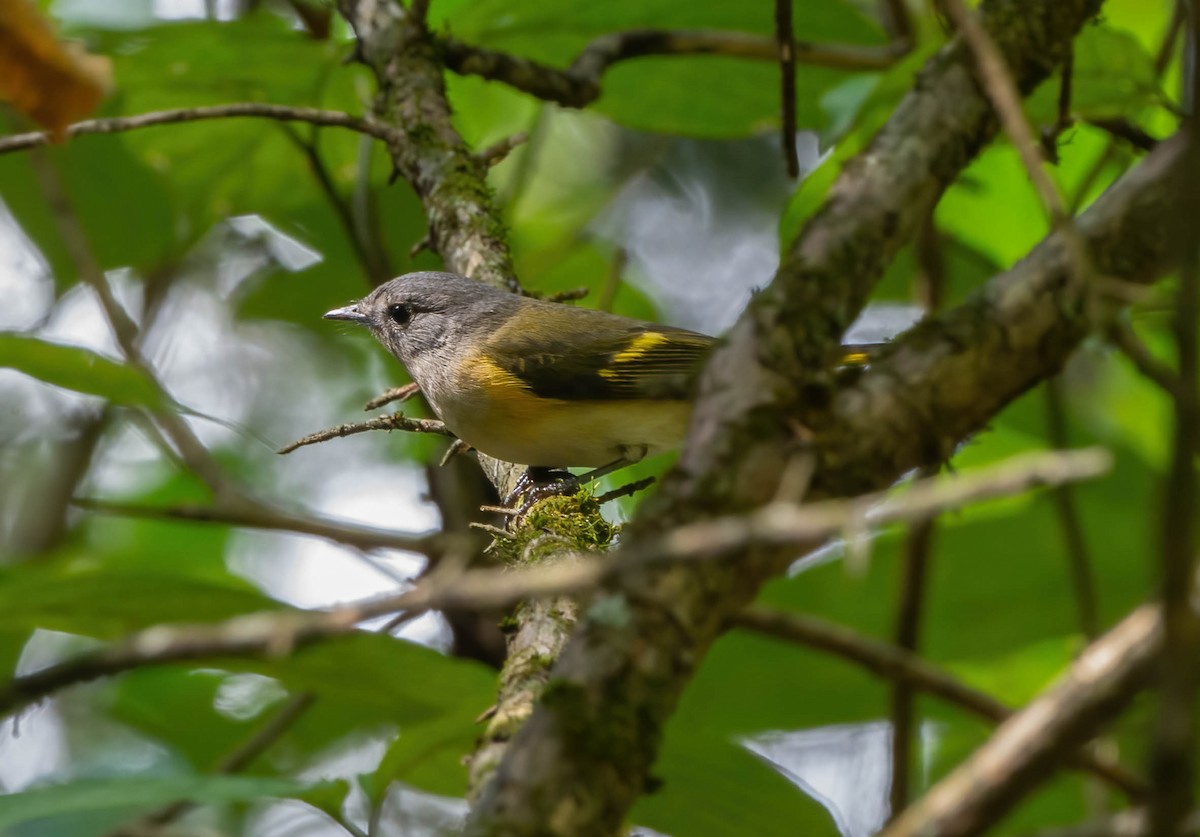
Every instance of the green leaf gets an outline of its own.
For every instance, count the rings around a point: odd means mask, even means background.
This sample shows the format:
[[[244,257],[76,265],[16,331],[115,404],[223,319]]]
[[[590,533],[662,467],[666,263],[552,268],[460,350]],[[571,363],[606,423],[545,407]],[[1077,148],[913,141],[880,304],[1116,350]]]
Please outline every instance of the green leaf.
[[[177,254],[178,241],[174,221],[175,209],[166,179],[150,163],[135,156],[121,136],[90,135],[42,151],[57,170],[65,194],[84,231],[90,249],[103,269],[131,267],[145,274]],[[0,155],[0,194],[20,225],[48,261],[59,290],[64,290],[78,279],[76,266],[65,248],[59,225],[50,208],[41,182],[32,169],[27,153]],[[0,127],[8,127],[0,114]]]
[[[672,722],[653,775],[664,783],[656,792],[640,797],[630,815],[634,822],[668,834],[740,837],[749,834],[777,834],[785,822],[784,832],[812,837],[834,837],[839,833],[828,814],[821,805],[739,744],[713,735],[700,727],[688,727]]]
[[[362,708],[381,712],[400,723],[435,719],[450,711],[467,718],[467,723],[493,703],[495,686],[495,671],[476,662],[448,657],[430,648],[381,634],[361,632],[335,638],[300,650],[286,658],[275,660],[231,661],[226,667],[236,670],[252,670],[278,679],[293,690],[315,692]]]
[[[465,771],[462,765],[462,755],[471,752],[479,731],[469,716],[472,707],[462,706],[463,711],[450,713],[445,716],[422,723],[405,724],[387,750],[375,771],[362,777],[362,784],[372,801],[377,803],[384,798],[391,782],[397,781],[435,793],[447,795],[460,795],[465,789]]]
[[[346,799],[351,789],[350,783],[344,779],[334,779],[320,782],[304,790],[297,798],[324,812],[336,820],[340,819]]]
[[[199,671],[179,666],[163,666],[139,669],[127,673],[112,687],[110,708],[111,717],[168,746],[185,758],[192,768],[199,771],[211,769],[221,757],[247,738],[278,706],[267,707],[254,718],[235,718],[214,709],[221,686],[230,675],[209,669]],[[188,723],[179,723],[180,718],[188,718]]]
[[[0,368],[12,368],[48,383],[78,392],[99,396],[117,404],[161,408],[166,404],[167,398],[151,379],[139,370],[104,357],[88,349],[50,342],[23,334],[0,332]]]
[[[251,101],[312,106],[334,106],[350,112],[362,112],[361,103],[351,93],[357,71],[340,67],[342,44],[315,41],[289,26],[281,16],[261,12],[228,22],[204,21],[168,22],[134,31],[95,32],[97,50],[113,57],[118,90],[105,107],[105,115],[132,115],[161,109]],[[282,124],[270,119],[240,118],[167,125],[121,134],[121,142],[169,183],[181,242],[191,243],[230,215],[255,212],[273,220],[287,208],[322,199],[302,154],[289,139]],[[321,100],[328,78],[336,73],[343,96],[334,104]],[[296,125],[292,127],[305,139],[311,134],[308,126]]]
[[[743,136],[776,126],[779,120],[778,67],[772,62],[713,56],[670,56],[621,61],[606,73],[602,82],[603,95],[592,107],[624,125],[642,130],[710,137]],[[541,0],[484,0],[465,4],[449,3],[437,12],[456,36],[466,41],[526,56],[564,68],[592,39],[606,33],[639,28],[708,28],[763,34],[772,33],[773,20],[769,4],[710,2],[683,3],[678,0],[617,0],[607,3],[567,0],[546,3]],[[860,14],[852,4],[834,0],[807,3],[796,16],[796,36],[816,43],[880,44],[885,40],[879,28]],[[797,71],[797,115],[800,128],[818,128],[824,118],[818,103],[821,92],[847,77],[847,73],[818,67],[802,66]]]
[[[0,569],[0,629],[45,628],[101,638],[115,638],[132,631],[158,624],[185,620],[189,622],[212,622],[247,613],[283,608],[281,604],[232,579],[226,584],[147,570],[115,570],[105,567],[49,567],[21,566]]]
[[[1071,109],[1073,114],[1084,119],[1126,117],[1142,108],[1162,102],[1165,98],[1150,55],[1132,34],[1103,25],[1087,26],[1074,41],[1074,57],[1071,78]],[[1041,85],[1027,101],[1027,110],[1034,125],[1053,125],[1057,119],[1060,81],[1058,76]]]
[[[82,780],[0,796],[0,831],[57,817],[83,814],[102,815],[125,809],[147,810],[182,799],[204,804],[216,804],[257,800],[262,797],[302,797],[309,789],[304,783],[286,779],[245,776],[129,776],[120,778]]]

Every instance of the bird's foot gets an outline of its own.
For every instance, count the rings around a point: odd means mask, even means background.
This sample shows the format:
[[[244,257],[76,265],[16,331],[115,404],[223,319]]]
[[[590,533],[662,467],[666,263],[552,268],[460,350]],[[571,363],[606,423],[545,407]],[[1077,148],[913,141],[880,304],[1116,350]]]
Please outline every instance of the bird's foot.
[[[518,480],[516,485],[503,501],[504,506],[512,508],[520,501],[519,509],[523,511],[535,503],[552,496],[575,494],[580,490],[581,484],[579,479],[567,471],[563,470],[530,466]]]

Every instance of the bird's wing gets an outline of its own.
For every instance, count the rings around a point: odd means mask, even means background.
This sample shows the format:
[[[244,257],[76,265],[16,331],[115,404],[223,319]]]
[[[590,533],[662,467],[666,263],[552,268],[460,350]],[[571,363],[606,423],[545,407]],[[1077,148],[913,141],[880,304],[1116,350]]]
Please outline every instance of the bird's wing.
[[[487,355],[539,397],[569,400],[631,400],[652,399],[675,400],[689,398],[695,374],[716,339],[687,330],[609,316],[596,317],[595,312],[567,308],[573,314],[560,319],[549,329],[546,322],[527,321],[528,329],[501,328],[490,339]]]

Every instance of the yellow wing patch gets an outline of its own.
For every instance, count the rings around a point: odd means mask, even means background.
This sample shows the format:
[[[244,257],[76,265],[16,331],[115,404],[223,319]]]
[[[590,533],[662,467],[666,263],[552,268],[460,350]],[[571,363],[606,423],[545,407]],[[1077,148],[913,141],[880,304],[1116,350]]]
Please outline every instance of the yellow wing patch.
[[[628,347],[613,356],[612,360],[614,364],[626,363],[638,360],[646,355],[653,348],[667,342],[669,338],[664,334],[659,332],[646,332],[639,335],[631,341]],[[621,373],[617,370],[610,368],[599,369],[597,374],[606,378],[615,378]]]

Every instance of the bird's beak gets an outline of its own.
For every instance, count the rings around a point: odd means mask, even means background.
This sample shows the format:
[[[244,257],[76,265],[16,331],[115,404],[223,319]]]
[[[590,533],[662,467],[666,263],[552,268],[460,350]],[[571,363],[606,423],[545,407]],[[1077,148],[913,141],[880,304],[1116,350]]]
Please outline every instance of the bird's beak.
[[[348,321],[363,325],[369,324],[369,318],[361,312],[356,304],[330,311],[324,314],[323,318],[329,320],[337,320]]]

